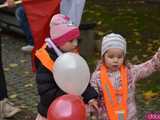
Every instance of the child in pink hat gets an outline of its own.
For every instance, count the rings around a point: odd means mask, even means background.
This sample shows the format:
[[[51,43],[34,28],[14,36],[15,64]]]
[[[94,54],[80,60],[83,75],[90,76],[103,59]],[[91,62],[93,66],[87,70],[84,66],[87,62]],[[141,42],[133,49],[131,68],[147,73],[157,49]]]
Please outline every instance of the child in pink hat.
[[[45,39],[46,43],[41,49],[39,49],[36,53],[36,66],[37,68],[36,77],[38,92],[40,97],[40,101],[38,104],[38,113],[39,113],[36,119],[37,120],[47,120],[47,112],[50,105],[56,98],[65,94],[67,94],[59,88],[56,83],[54,79],[53,74],[51,71],[48,63],[51,63],[55,61],[59,55],[64,53],[67,52],[75,52],[78,45],[77,46],[77,41],[80,35],[80,33],[79,28],[72,24],[72,23],[68,17],[61,14],[57,14],[52,17],[50,24],[50,37]],[[94,88],[89,85],[85,91],[82,95],[84,99],[83,99],[85,103],[89,103],[97,108],[97,104],[96,100],[98,95]]]
[[[72,23],[69,18],[70,17],[65,16],[61,14],[59,14],[55,15],[51,20],[50,25],[50,36],[53,42],[59,47],[63,46],[64,44],[65,43],[70,41],[74,41],[75,39],[77,40],[79,38],[80,34],[79,28],[72,24]]]

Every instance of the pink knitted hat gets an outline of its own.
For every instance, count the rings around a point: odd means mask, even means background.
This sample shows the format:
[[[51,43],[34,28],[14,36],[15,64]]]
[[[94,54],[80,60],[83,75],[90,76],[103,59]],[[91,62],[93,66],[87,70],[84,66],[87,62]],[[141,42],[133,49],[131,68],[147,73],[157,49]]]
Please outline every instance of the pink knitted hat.
[[[70,20],[69,21],[69,17],[66,16],[61,14],[57,14],[53,16],[50,23],[50,36],[53,42],[58,46],[60,46],[64,44],[65,42],[74,40],[75,39],[79,38],[80,34],[79,28],[72,24]]]

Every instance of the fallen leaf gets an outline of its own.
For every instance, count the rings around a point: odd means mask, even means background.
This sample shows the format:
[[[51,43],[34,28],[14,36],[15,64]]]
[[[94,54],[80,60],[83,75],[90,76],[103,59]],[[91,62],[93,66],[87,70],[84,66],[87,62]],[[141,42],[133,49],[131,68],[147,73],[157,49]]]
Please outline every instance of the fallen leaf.
[[[102,24],[102,21],[98,21],[97,24],[100,25]]]
[[[136,56],[134,56],[131,60],[135,62],[139,61],[137,54]]]
[[[154,92],[151,90],[148,91],[143,93],[144,99],[146,100],[150,100],[154,97],[158,96],[160,94],[158,92]]]
[[[144,54],[141,56],[145,58],[149,55]]]
[[[96,12],[96,15],[97,17],[101,15],[102,14],[98,12],[97,14]]]
[[[29,107],[25,105],[21,105],[20,108],[27,108]]]
[[[10,70],[10,68],[6,68],[8,67],[4,68],[4,72],[5,70],[6,72]]]
[[[34,85],[30,83],[29,84],[25,84],[24,87],[32,87]]]
[[[28,71],[24,71],[24,74],[28,75],[30,73]]]
[[[21,63],[25,63],[27,61],[25,60],[20,60]]]
[[[148,47],[147,50],[148,52],[152,52],[152,50],[153,52],[152,47]]]
[[[140,36],[140,33],[139,32],[135,32],[133,33],[137,36]]]
[[[139,45],[142,43],[140,41],[136,41],[136,44]]]
[[[96,33],[100,36],[103,36],[105,33],[101,31],[99,31]]]
[[[9,98],[14,99],[18,96],[15,94],[12,95],[10,95]]]
[[[13,68],[18,66],[19,65],[15,63],[11,63],[10,65],[9,63],[9,67]]]

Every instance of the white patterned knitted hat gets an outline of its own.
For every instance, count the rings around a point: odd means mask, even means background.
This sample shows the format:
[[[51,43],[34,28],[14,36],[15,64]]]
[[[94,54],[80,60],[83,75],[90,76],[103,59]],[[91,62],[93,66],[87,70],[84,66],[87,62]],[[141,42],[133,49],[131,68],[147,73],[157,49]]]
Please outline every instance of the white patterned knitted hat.
[[[125,38],[118,34],[112,33],[110,34],[109,34],[103,37],[101,49],[101,56],[103,56],[106,51],[111,48],[119,48],[125,51],[124,52],[126,55],[126,42]]]

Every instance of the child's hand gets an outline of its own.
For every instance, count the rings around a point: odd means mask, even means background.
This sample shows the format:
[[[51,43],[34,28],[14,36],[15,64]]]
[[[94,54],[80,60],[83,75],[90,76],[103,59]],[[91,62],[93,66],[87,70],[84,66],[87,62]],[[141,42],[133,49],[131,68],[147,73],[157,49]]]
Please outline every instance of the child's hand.
[[[99,110],[98,107],[98,103],[96,99],[92,99],[89,101],[89,105],[96,109],[98,113]]]

